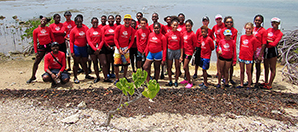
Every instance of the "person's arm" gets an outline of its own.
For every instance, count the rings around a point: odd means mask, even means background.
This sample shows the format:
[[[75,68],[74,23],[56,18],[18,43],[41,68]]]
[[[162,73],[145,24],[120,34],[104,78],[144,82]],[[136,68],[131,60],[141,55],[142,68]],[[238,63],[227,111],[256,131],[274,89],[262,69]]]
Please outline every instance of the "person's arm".
[[[180,63],[183,61],[184,49],[184,45],[183,34],[180,34],[180,42],[179,42],[181,46],[180,48],[180,52],[181,56],[180,54],[180,61],[179,59]]]
[[[37,53],[38,52],[37,45],[38,31],[37,30],[39,29],[35,29],[33,32],[33,44],[35,53]]]
[[[119,31],[121,26],[119,26],[115,29],[114,36],[114,42],[118,50],[120,49],[121,51],[120,46],[118,41],[119,35]]]
[[[71,30],[70,35],[69,33],[70,39],[69,43],[70,41],[70,47],[71,53],[74,53],[74,44],[75,38],[75,34],[74,30]]]
[[[211,51],[213,51],[215,48],[214,43],[212,39],[209,39],[209,43]]]
[[[86,35],[87,41],[90,47],[95,51],[97,50],[94,43],[93,42],[91,36],[92,38],[91,34],[92,30],[91,32],[92,29],[93,28],[90,29],[86,31]]]
[[[162,61],[165,62],[166,58],[167,50],[167,42],[165,37],[163,35],[161,38],[162,45],[163,47],[162,46],[163,50],[163,57]]]
[[[276,47],[281,39],[283,35],[283,34],[281,31],[277,36],[275,40],[273,42],[269,42],[268,45],[271,47]]]
[[[61,73],[59,74],[58,74],[60,78],[60,75],[65,69],[66,65],[66,61],[65,54],[66,53],[62,52],[61,56],[58,57],[61,58],[61,62],[62,66],[59,73]]]
[[[134,40],[135,35],[135,31],[132,27],[131,30],[131,40],[128,46],[127,50],[129,50],[134,43],[135,39]],[[125,51],[125,53],[126,53],[126,52]]]
[[[234,47],[233,52],[233,66],[235,66],[237,61],[237,57],[236,46],[236,41],[233,41],[233,46],[234,44],[233,49]]]
[[[216,38],[214,34],[215,32],[215,26],[213,26],[213,28],[211,30],[210,34],[212,39],[216,42]]]
[[[49,27],[49,34],[52,41],[52,42],[56,42],[55,38],[51,29]]]

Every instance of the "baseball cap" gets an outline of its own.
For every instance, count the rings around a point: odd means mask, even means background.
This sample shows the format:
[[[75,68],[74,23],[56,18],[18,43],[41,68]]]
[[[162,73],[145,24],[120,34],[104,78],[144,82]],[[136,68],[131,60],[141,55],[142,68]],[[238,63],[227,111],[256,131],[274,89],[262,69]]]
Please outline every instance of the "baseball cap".
[[[66,11],[64,14],[64,16],[72,15],[70,11]]]
[[[125,16],[124,14],[124,19],[132,19],[131,15],[130,14],[126,14]]]
[[[280,23],[280,19],[276,17],[273,17],[271,20],[271,22],[276,22]]]
[[[232,33],[230,29],[226,29],[224,32],[224,34],[225,36],[232,35]]]
[[[53,42],[51,43],[51,47],[52,47],[56,45],[60,46],[59,45],[59,43],[57,42]]]
[[[222,15],[218,14],[215,16],[215,20],[216,19],[222,18]]]
[[[204,16],[202,19],[202,21],[206,20],[209,21],[209,20],[208,16]]]

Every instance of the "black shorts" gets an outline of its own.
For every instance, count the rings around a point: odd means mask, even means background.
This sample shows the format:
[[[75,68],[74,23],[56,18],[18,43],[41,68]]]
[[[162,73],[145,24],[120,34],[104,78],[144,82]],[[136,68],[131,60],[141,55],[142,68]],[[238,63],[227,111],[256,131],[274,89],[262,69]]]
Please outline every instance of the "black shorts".
[[[104,52],[104,54],[114,54],[114,50],[110,49],[105,45],[103,45],[102,49]],[[114,46],[109,46],[112,47]],[[115,46],[115,48],[116,48],[116,47]]]
[[[61,74],[61,78],[59,79],[63,80],[67,78],[70,78],[70,76],[68,72],[67,71],[63,71]],[[50,69],[50,71],[54,74],[59,74],[57,73],[61,70],[59,69]],[[49,73],[45,72],[42,76],[42,77],[46,75],[51,77],[51,75]]]
[[[196,51],[196,52],[194,56],[195,56],[195,64],[196,66],[200,66],[201,64],[201,48],[198,48],[197,46]]]
[[[224,58],[220,56],[219,55],[218,59],[224,61],[232,61],[232,58],[228,59]]]
[[[136,56],[137,56],[137,52],[138,52],[137,48],[130,48],[129,50],[130,54],[130,58],[133,58],[131,57],[135,55]]]
[[[278,47],[274,47],[270,48],[265,48],[264,57],[265,59],[269,59],[275,57],[277,57],[279,54],[277,48]]]
[[[95,52],[89,45],[88,47],[87,51],[88,49],[88,54],[90,55],[94,55]],[[100,54],[104,54],[105,52],[105,47],[104,45],[99,53]]]
[[[61,43],[60,45],[59,43],[59,50],[65,53],[66,56],[66,44],[65,43]]]
[[[52,44],[47,44],[45,45],[38,45],[37,48],[38,50],[36,51],[41,52],[50,52],[51,50],[51,46],[50,45]]]
[[[146,55],[141,53],[142,52],[137,51],[136,61],[145,61],[146,59]]]
[[[187,55],[185,54],[184,53],[183,58],[190,60],[191,60],[192,56],[191,55]],[[183,61],[184,61],[184,60],[183,59]]]

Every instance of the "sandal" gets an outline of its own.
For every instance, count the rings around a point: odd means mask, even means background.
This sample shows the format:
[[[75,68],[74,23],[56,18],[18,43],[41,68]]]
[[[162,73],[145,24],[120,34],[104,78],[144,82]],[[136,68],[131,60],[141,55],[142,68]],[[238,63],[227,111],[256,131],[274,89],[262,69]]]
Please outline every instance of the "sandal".
[[[75,85],[76,84],[80,83],[80,82],[76,77],[74,80]]]
[[[265,85],[265,86],[262,87],[269,90],[273,89],[272,88],[272,86]]]
[[[36,78],[36,77],[32,78],[31,78],[27,81],[25,82],[28,84],[37,79]]]
[[[89,75],[87,75],[86,74],[85,79],[93,79],[95,78]]]
[[[167,86],[172,86],[173,84],[171,81],[170,82],[165,85]]]
[[[235,88],[239,89],[244,87],[243,86],[238,86]]]

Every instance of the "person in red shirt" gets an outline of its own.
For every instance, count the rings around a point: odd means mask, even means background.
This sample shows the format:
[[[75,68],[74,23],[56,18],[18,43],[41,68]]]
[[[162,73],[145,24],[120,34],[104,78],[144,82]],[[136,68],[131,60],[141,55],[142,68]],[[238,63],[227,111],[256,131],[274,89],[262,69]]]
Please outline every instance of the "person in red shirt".
[[[70,49],[69,36],[70,31],[76,26],[75,22],[71,20],[71,17],[72,15],[70,11],[66,11],[64,14],[64,16],[66,19],[66,20],[63,24],[65,31],[66,35],[65,33],[65,42],[67,51],[66,56],[67,54],[67,60],[68,68],[65,70],[70,71],[71,71],[70,59],[71,55]]]
[[[165,36],[161,33],[160,32],[161,25],[157,22],[158,23],[154,23],[154,32],[150,33],[148,38],[146,51],[145,51],[147,54],[146,60],[143,66],[143,68],[148,74],[146,81],[149,82],[150,77],[151,65],[154,60],[154,67],[155,71],[154,73],[156,82],[158,82],[160,70],[160,66],[161,64],[163,65],[165,64],[166,56],[166,52],[167,44]]]
[[[183,49],[184,55],[183,53],[184,63],[183,68],[185,72],[186,76],[186,79],[183,81],[179,83],[183,84],[188,84],[184,87],[186,88],[190,88],[194,85],[193,84],[190,79],[189,67],[189,63],[194,52],[195,48],[197,44],[197,39],[194,32],[192,30],[193,22],[189,19],[188,21],[187,19],[185,23],[186,27],[186,33],[185,31],[182,35],[182,43]]]
[[[154,23],[158,22],[159,17],[158,13],[153,13],[152,16],[152,22],[153,22],[149,27],[150,32],[153,32],[154,29],[153,28]],[[161,33],[165,35],[167,32],[164,25],[160,23],[161,27]]]
[[[170,32],[172,29],[171,23],[172,19],[171,16],[166,16],[164,19],[164,21],[168,24],[164,26],[165,28],[165,33]]]
[[[272,28],[268,28],[267,31],[267,42],[264,54],[264,63],[265,75],[265,79],[264,88],[271,89],[272,89],[272,84],[274,80],[276,73],[276,65],[278,53],[277,46],[283,35],[283,34],[279,29],[280,19],[276,17],[275,17],[271,19],[271,24]],[[269,68],[271,72],[269,81],[268,83]]]
[[[217,49],[217,46],[220,40],[221,40],[221,34],[220,36],[221,29],[222,31],[225,27],[225,25],[222,21],[222,16],[219,14],[218,13],[215,17],[216,25],[214,25],[211,32],[213,39],[214,40],[216,44],[215,49]],[[218,59],[217,60],[217,64],[216,62],[217,70],[217,77],[218,75],[219,70],[218,63]],[[216,51],[217,57],[218,58],[218,54]]]
[[[115,18],[116,22],[116,26],[122,25],[121,24],[121,16],[120,15],[116,15]]]
[[[200,55],[197,55],[200,54],[200,52],[197,52],[195,61],[196,61],[195,64],[196,64],[195,67],[195,72],[193,76],[194,79],[198,78],[197,77],[197,71],[200,64],[200,60],[201,62],[200,57],[201,59]],[[209,23],[209,17],[205,16],[202,18],[202,22],[203,26],[207,26],[208,27]],[[198,43],[200,43],[201,39],[200,41],[201,37],[202,39],[201,28],[199,28],[196,33],[196,36],[198,40]],[[212,30],[208,28],[208,30],[207,34],[208,33],[207,35],[212,39],[213,38],[212,35]],[[209,76],[207,77],[211,77],[211,75],[206,74]]]
[[[59,50],[60,44],[56,42],[53,42],[51,45],[52,52],[46,54],[44,60],[44,68],[45,72],[42,76],[44,82],[52,82],[52,87],[56,87],[58,83],[60,83],[64,84],[68,82],[69,82],[70,77],[68,73],[66,72],[64,72],[66,65],[65,53],[60,51]]]
[[[134,42],[134,39],[129,40],[131,39],[129,38],[134,38],[134,29],[130,26],[132,20],[131,15],[127,14],[124,17],[124,24],[122,25],[117,26],[117,27],[115,30],[115,32],[114,41],[117,48],[116,50],[115,48],[114,59],[114,67],[116,75],[116,78],[115,85],[118,81],[119,83],[119,66],[124,66],[124,77],[129,81],[126,77],[128,65],[130,64],[130,59],[129,50]]]
[[[130,52],[130,59],[131,65],[133,72],[136,72],[135,67],[136,66],[137,68],[137,62],[136,60],[136,64],[134,60],[136,59],[137,61],[137,50],[138,52],[137,47],[136,40],[136,36],[135,36],[132,38],[129,39],[134,39],[134,42],[130,49],[129,54]],[[131,27],[134,29],[135,29],[134,31],[135,33],[137,29],[136,28],[136,21],[132,19]]]
[[[137,68],[139,68],[143,67],[144,62],[146,57],[145,50],[147,46],[148,37],[150,32],[150,30],[146,27],[147,23],[148,22],[146,18],[142,18],[141,21],[140,26],[141,24],[141,28],[137,30],[135,34],[136,36],[136,42],[138,51],[137,52]]]
[[[136,29],[135,27],[136,30],[141,28],[140,22],[141,24],[141,20],[143,17],[143,13],[142,12],[138,12],[136,15],[137,20],[136,23]],[[148,24],[147,22],[146,28],[150,28],[148,26]]]
[[[245,29],[245,35],[242,35],[240,39],[240,46],[239,59],[238,59],[240,66],[240,82],[241,82],[240,86],[237,86],[237,88],[243,88],[244,84],[243,82],[244,80],[244,76],[245,68],[246,66],[246,71],[248,78],[248,83],[247,88],[251,88],[252,76],[251,70],[252,66],[254,53],[256,49],[256,46],[260,44],[257,43],[261,43],[253,36],[253,24],[249,22],[247,23],[246,23],[244,27]]]
[[[85,79],[94,79],[94,77],[90,76],[88,72],[87,63],[88,58],[87,47],[86,31],[88,30],[88,27],[83,25],[83,16],[79,14],[75,17],[75,22],[77,26],[72,29],[70,33],[70,48],[72,56],[74,60],[73,71],[74,77],[74,81],[76,84],[80,82],[79,81],[77,77],[77,73],[79,66],[78,64],[80,63],[85,73]]]
[[[45,18],[47,17],[40,16],[40,24],[33,32],[33,39],[34,51],[36,55],[36,58],[34,63],[33,65],[32,74],[31,78],[25,83],[30,83],[35,80],[36,80],[36,73],[39,64],[43,58],[46,52],[50,52],[51,50],[50,44],[55,41],[55,39],[51,29],[45,25],[52,19]]]
[[[65,53],[66,55],[66,50],[65,37],[64,39],[65,35],[65,28],[61,22],[60,24],[61,16],[58,14],[54,14],[53,18],[54,18],[55,21],[56,22],[48,26],[51,28],[51,29],[53,33],[54,37],[57,43],[58,42],[60,45],[59,50]]]
[[[183,59],[183,47],[181,41],[182,41],[181,37],[181,33],[177,30],[178,26],[178,21],[179,20],[176,19],[172,20],[172,31],[166,33],[165,38],[166,36],[168,50],[167,51],[167,67],[169,78],[169,82],[167,85],[167,86],[171,86],[173,85],[172,80],[172,72],[170,72],[172,68],[173,62],[173,58],[175,61],[175,70],[176,68],[175,77],[175,84],[174,82],[175,87],[178,87],[178,79],[180,75],[180,65],[179,61],[181,62]]]
[[[214,44],[212,39],[208,34],[209,31],[207,30],[210,29],[206,26],[202,26],[201,28],[201,32],[202,36],[201,35],[199,46],[201,49],[201,60],[200,67],[202,67],[203,75],[204,79],[204,83],[203,83],[199,85],[202,89],[206,89],[208,88],[207,77],[207,70],[209,69],[211,54],[214,49],[215,49]]]
[[[179,24],[177,30],[178,31],[182,33],[186,31],[185,22],[184,24],[185,16],[183,13],[181,13],[179,14],[178,15]]]
[[[224,75],[225,81],[224,80],[225,87],[230,87],[230,85],[228,85],[228,72],[233,63],[236,64],[236,57],[237,59],[236,52],[236,41],[231,38],[232,34],[232,32],[230,29],[226,29],[224,32],[225,38],[221,40],[220,41],[217,48],[217,51],[219,55],[218,60],[219,58],[219,68],[220,68],[218,76],[218,81],[217,88],[220,88],[221,86],[221,81],[222,75]]]
[[[114,69],[114,58],[113,56],[115,48],[114,37],[114,32],[117,26],[114,23],[114,17],[113,15],[109,15],[108,18],[108,22],[109,24],[103,27],[102,32],[103,30],[103,35],[102,41],[104,41],[104,45],[102,49],[104,52],[106,56],[107,63],[108,77],[111,78],[115,78]],[[110,67],[112,64],[112,70],[110,73]]]
[[[97,26],[100,28],[101,30],[106,24],[107,20],[107,16],[106,15],[102,15],[101,18],[101,24]]]
[[[233,25],[234,27],[233,22],[233,18],[230,16],[228,16],[224,18],[225,29],[224,27],[223,31],[222,29],[220,35],[221,35],[221,39],[224,39],[225,37],[223,33],[226,29],[230,29],[232,31],[232,35],[231,37],[236,43],[237,37],[237,33],[238,33],[237,29],[234,28]],[[237,84],[233,81],[232,77],[233,77],[234,66],[236,65],[236,61],[235,63],[232,63],[232,65],[229,72],[230,72],[230,83],[234,85],[235,84]]]

